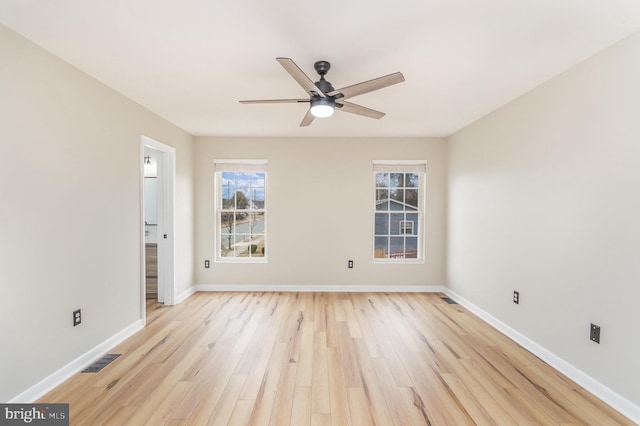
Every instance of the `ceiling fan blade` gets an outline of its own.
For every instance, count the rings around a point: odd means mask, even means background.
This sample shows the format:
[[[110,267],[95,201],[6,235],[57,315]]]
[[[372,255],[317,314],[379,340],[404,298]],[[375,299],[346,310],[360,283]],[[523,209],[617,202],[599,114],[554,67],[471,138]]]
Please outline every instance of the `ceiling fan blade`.
[[[275,99],[271,100],[241,100],[238,102],[245,104],[269,103],[308,103],[311,101],[308,99]]]
[[[392,74],[367,81],[333,91],[328,93],[329,96],[334,96],[340,94],[344,95],[341,97],[336,97],[336,99],[346,99],[396,84],[405,81],[404,77],[400,71]]]
[[[317,94],[319,96],[324,98],[326,96],[304,72],[296,65],[294,61],[289,58],[275,58],[285,69],[298,83],[301,86],[311,95]]]
[[[311,114],[311,110],[309,109],[303,119],[301,123],[300,122],[300,127],[305,127],[310,125],[313,121],[315,117]]]
[[[359,105],[350,102],[344,101],[341,99],[338,101],[336,101],[336,106],[338,106],[338,110],[368,117],[370,118],[379,119],[386,115],[384,113]]]

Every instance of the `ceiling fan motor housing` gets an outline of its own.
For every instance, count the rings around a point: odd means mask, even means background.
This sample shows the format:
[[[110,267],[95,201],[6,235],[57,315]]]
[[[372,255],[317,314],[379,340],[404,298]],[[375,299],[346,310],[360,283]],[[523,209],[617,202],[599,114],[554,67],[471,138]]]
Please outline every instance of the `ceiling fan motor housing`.
[[[317,61],[314,65],[315,70],[317,71],[320,76],[320,80],[314,83],[319,90],[325,94],[334,91],[333,87],[329,81],[325,80],[324,75],[329,71],[330,67],[330,63],[326,61]]]
[[[315,62],[314,67],[316,71],[319,75],[324,76],[329,70],[331,66],[329,62],[327,61],[322,60],[320,61]]]

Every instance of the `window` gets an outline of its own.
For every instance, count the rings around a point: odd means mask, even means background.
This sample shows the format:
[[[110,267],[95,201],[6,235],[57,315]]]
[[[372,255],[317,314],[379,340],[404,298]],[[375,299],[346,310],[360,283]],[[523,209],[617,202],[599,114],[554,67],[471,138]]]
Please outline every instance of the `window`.
[[[220,261],[261,262],[266,261],[266,197],[267,165],[266,160],[216,160],[215,165],[216,195],[216,218],[217,254],[216,259]]]
[[[374,162],[375,201],[374,206],[374,261],[422,261],[422,235],[423,197],[426,162],[404,161],[384,162]]]
[[[409,220],[404,220],[400,221],[400,234],[403,235],[413,235],[413,230],[414,222]]]

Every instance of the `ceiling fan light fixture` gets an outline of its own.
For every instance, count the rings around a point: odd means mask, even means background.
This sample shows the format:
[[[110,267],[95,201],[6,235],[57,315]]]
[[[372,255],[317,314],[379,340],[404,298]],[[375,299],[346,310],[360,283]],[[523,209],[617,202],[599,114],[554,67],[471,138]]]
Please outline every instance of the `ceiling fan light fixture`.
[[[317,118],[324,118],[332,116],[334,112],[335,108],[334,103],[327,99],[323,98],[318,100],[313,100],[311,103],[310,111],[313,116]]]

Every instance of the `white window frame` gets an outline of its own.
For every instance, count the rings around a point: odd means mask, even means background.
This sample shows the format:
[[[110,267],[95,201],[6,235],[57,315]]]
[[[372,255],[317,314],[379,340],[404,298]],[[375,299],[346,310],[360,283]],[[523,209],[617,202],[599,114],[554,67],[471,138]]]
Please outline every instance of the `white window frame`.
[[[399,223],[399,235],[413,235],[414,229],[414,221],[408,220],[401,220]],[[406,231],[408,230],[409,232]]]
[[[425,230],[426,188],[427,160],[373,160],[372,186],[373,224],[371,245],[372,262],[389,264],[408,263],[412,264],[425,262]],[[415,212],[418,216],[417,233],[417,254],[416,258],[376,258],[375,255],[376,246],[375,242],[376,238],[376,212],[380,213],[382,211],[376,209],[376,173],[416,173],[420,174],[418,188],[418,210]],[[402,232],[402,227],[398,235],[408,235]],[[412,227],[416,227],[415,222]]]
[[[214,159],[215,210],[215,241],[214,245],[215,255],[214,259],[216,263],[267,263],[267,257],[269,252],[267,240],[268,230],[267,230],[268,194],[268,161],[264,159]],[[264,207],[260,210],[264,215],[264,237],[265,251],[264,256],[258,257],[225,257],[221,256],[222,239],[221,219],[222,207],[222,183],[221,172],[242,172],[253,173],[257,172],[265,174],[265,181],[264,188],[265,194]]]

